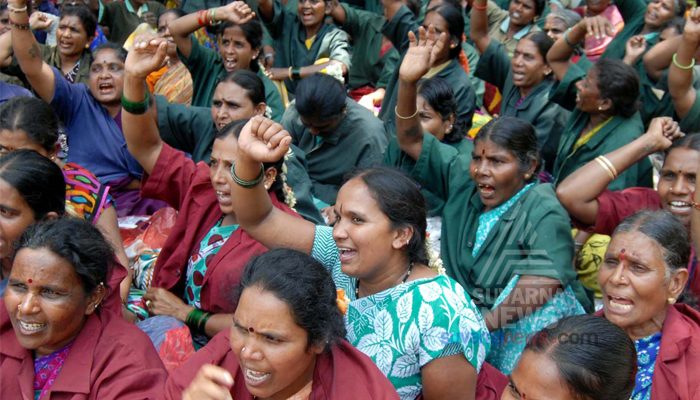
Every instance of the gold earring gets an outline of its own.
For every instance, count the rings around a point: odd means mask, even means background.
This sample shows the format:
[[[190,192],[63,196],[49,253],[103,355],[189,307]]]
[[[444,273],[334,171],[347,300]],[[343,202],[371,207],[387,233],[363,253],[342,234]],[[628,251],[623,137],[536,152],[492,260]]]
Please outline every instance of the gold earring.
[[[530,174],[525,174],[525,179],[529,179],[530,178]]]
[[[602,111],[602,106],[599,106],[598,109],[598,111]]]
[[[667,299],[667,301],[669,305],[673,305],[675,304],[677,300],[674,298],[671,297]]]
[[[451,126],[447,128],[446,131],[447,134],[451,133],[453,128],[452,126]]]
[[[449,46],[451,47],[449,48],[453,49],[457,47],[457,45],[455,44],[453,44]]]

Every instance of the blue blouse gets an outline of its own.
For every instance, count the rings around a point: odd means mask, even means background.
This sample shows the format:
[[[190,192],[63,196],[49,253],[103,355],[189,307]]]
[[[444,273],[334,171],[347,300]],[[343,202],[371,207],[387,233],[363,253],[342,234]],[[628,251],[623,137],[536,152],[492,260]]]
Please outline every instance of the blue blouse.
[[[637,352],[638,371],[636,377],[636,383],[631,400],[650,400],[651,396],[651,384],[655,366],[655,362],[659,353],[661,340],[661,332],[651,336],[634,341]]]

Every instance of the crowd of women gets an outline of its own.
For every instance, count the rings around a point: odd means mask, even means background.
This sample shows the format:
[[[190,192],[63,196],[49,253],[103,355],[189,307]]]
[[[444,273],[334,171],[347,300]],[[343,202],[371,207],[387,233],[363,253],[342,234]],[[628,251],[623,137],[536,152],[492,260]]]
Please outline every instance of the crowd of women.
[[[407,0],[89,1],[5,0],[0,9],[0,399],[290,399],[483,399],[700,400],[700,310],[700,273],[694,246],[700,246],[700,205],[693,200],[700,167],[700,31],[700,9],[682,0]]]

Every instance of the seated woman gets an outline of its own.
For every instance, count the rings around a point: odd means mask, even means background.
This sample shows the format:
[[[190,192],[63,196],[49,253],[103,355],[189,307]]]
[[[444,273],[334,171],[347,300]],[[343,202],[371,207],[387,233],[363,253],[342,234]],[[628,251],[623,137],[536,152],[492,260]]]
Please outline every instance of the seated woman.
[[[318,72],[336,70],[345,77],[352,66],[349,51],[348,35],[344,31],[334,25],[325,22],[326,15],[330,13],[331,0],[302,0],[298,2],[296,14],[285,9],[283,4],[277,0],[258,0],[259,16],[266,27],[272,39],[276,41],[273,67],[267,71],[268,78],[284,82],[287,90],[291,95],[296,92],[297,81]]]
[[[562,9],[560,10],[552,11],[546,18],[544,32],[555,41],[564,34],[566,30],[580,22],[582,18],[578,14],[571,10]]]
[[[346,3],[341,3],[337,0],[331,0],[330,14],[335,23],[348,33],[352,40],[353,48],[351,61],[352,67],[348,73],[348,88],[350,97],[372,111],[378,106],[380,107],[386,93],[386,88],[401,56],[386,36],[382,35],[382,28],[385,21],[382,15],[377,13],[358,9]]]
[[[172,22],[170,26],[170,32],[177,47],[177,52],[192,75],[194,89],[192,106],[210,107],[218,80],[227,73],[238,69],[249,70],[256,73],[262,79],[265,89],[265,103],[270,108],[272,118],[279,122],[284,112],[284,106],[277,87],[260,69],[258,62],[263,36],[261,22],[251,14],[249,7],[243,2],[235,1],[227,5],[203,12],[212,13],[217,22],[221,22],[217,29],[218,52],[202,46],[192,33],[200,29],[207,19],[201,17],[200,13],[186,15]]]
[[[553,86],[552,71],[547,64],[546,57],[554,41],[543,32],[537,31],[525,34],[519,41],[511,59],[503,45],[488,34],[487,16],[484,10],[477,7],[471,11],[471,38],[482,55],[474,74],[498,88],[502,96],[499,116],[520,118],[532,124],[538,136],[538,148],[542,156],[546,170],[551,173],[556,156],[559,140],[569,117],[570,113],[555,102],[550,101],[550,92]],[[477,0],[476,4],[485,2],[485,0]]]
[[[177,19],[186,15],[181,9],[174,8],[163,12],[158,18],[158,34],[168,40],[168,61],[166,66],[155,72],[150,75],[147,80],[150,89],[154,95],[163,95],[168,102],[182,104],[190,106],[192,102],[193,90],[193,82],[192,77],[188,69],[181,61],[177,51],[177,47],[169,28],[170,24]]]
[[[89,89],[83,85],[72,85],[62,78],[61,73],[37,56],[38,44],[29,30],[22,28],[27,22],[26,10],[13,13],[12,43],[15,54],[23,71],[39,98],[51,104],[64,125],[69,147],[67,162],[78,164],[92,172],[102,183],[111,187],[111,193],[115,200],[118,215],[148,215],[163,207],[164,203],[151,200],[144,200],[139,196],[138,183],[143,170],[138,163],[128,152],[121,126],[121,102],[124,74],[123,70],[126,53],[122,48],[110,43],[99,46],[95,49],[90,67]],[[20,9],[26,5],[25,0],[13,0],[12,6]]]
[[[622,328],[635,343],[637,350],[637,376],[631,400],[695,399],[700,391],[700,382],[695,378],[700,367],[700,313],[685,301],[693,302],[684,292],[689,273],[687,267],[691,251],[687,228],[668,211],[642,211],[627,219],[616,228],[597,277],[603,292],[603,310],[597,313]]]
[[[355,167],[364,167],[380,163],[388,141],[384,124],[368,110],[348,97],[344,85],[330,75],[316,73],[300,81],[297,87],[296,98],[285,112],[281,124],[291,135],[293,144],[306,153],[309,176],[313,184],[312,194],[317,200],[318,209],[334,204],[339,190],[344,181],[344,176]]]
[[[158,37],[150,42],[137,41],[126,62],[123,124],[128,149],[142,165],[146,173],[141,183],[141,192],[144,197],[162,200],[179,211],[178,218],[157,259],[153,273],[152,286],[143,297],[146,307],[151,315],[172,317],[181,322],[174,324],[181,328],[184,322],[191,328],[193,338],[198,345],[204,344],[217,333],[231,327],[231,314],[237,306],[229,297],[230,288],[238,284],[244,266],[250,257],[265,251],[265,247],[241,229],[232,205],[236,202],[227,179],[232,164],[236,159],[237,140],[243,123],[235,121],[217,133],[213,146],[210,166],[202,162],[196,163],[161,140],[154,118],[149,112],[149,99],[145,97],[144,77],[161,65],[166,56],[167,40]],[[284,161],[281,157],[266,165],[261,181],[271,202],[284,213],[299,218],[297,214],[286,205],[281,167]],[[150,322],[151,326],[162,325],[164,321]]]
[[[166,384],[164,399],[205,399],[228,393],[237,400],[263,398],[390,399],[399,399],[395,389],[370,358],[345,341],[346,331],[335,285],[330,274],[321,263],[306,254],[291,249],[276,249],[251,259],[244,270],[236,294],[236,301],[239,305],[233,317],[234,325],[231,329],[218,334],[212,341],[171,375]],[[278,351],[279,343],[284,346],[283,354]]]
[[[372,359],[393,384],[402,399],[414,399],[421,394],[426,399],[472,398],[485,388],[477,383],[477,375],[489,350],[490,340],[482,318],[464,289],[453,280],[429,268],[425,242],[426,238],[425,201],[416,183],[396,169],[377,167],[355,173],[341,188],[334,211],[338,220],[334,227],[316,226],[306,221],[291,218],[275,208],[259,185],[251,189],[248,180],[260,174],[260,161],[277,158],[286,152],[291,139],[281,126],[263,118],[255,117],[240,135],[238,156],[233,171],[232,195],[236,200],[234,206],[240,225],[269,248],[291,247],[312,255],[329,270],[338,289],[344,290],[350,301],[346,316],[347,340]]]
[[[615,150],[635,140],[645,132],[640,115],[637,111],[640,88],[639,78],[634,69],[621,61],[603,57],[587,72],[570,61],[573,50],[570,44],[581,42],[586,31],[586,25],[592,23],[587,17],[556,41],[547,55],[547,61],[560,83],[552,94],[552,100],[573,112],[564,130],[558,148],[557,155],[553,168],[554,183],[557,185],[575,171],[598,156]],[[641,186],[652,187],[652,167],[650,161],[644,159],[620,175],[610,186],[611,190],[620,190],[628,187]]]
[[[585,5],[575,8],[573,11],[578,13],[581,18],[590,17],[594,17],[600,15],[604,17],[609,22],[612,29],[609,35],[603,35],[599,37],[591,36],[586,37],[584,44],[584,53],[589,61],[593,63],[597,61],[614,38],[625,26],[625,22],[620,12],[611,0],[586,0]]]
[[[590,235],[594,234],[610,236],[618,225],[624,220],[640,210],[647,209],[653,210],[664,209],[669,211],[689,229],[691,224],[691,214],[696,173],[700,164],[700,134],[693,134],[682,137],[677,124],[669,118],[654,119],[647,133],[633,142],[590,162],[572,174],[557,187],[557,196],[572,218],[573,222],[580,230],[575,240],[582,248]],[[666,152],[657,189],[642,187],[634,187],[619,191],[612,191],[607,187],[613,179],[614,174],[621,173],[643,159],[657,152]],[[594,267],[579,271],[582,281],[598,291],[597,278],[586,279],[587,276],[596,275],[602,259]],[[694,280],[689,280],[689,288],[700,295],[700,274],[693,273]],[[596,238],[603,252],[609,238]],[[692,257],[688,267],[689,271],[693,271],[696,257]]]
[[[419,81],[416,97],[416,102],[422,129],[426,132],[436,137],[439,141],[455,148],[458,153],[470,157],[474,146],[472,139],[468,137],[463,123],[455,121],[457,106],[452,89],[448,83],[441,78],[436,77],[430,79]],[[383,165],[400,167],[407,161],[406,156],[399,147],[397,140],[393,139],[389,144],[384,155]],[[445,202],[435,194],[422,187],[428,207],[428,216],[437,218],[441,217]],[[435,242],[435,238],[431,236]]]
[[[88,46],[92,42],[97,24],[95,17],[86,6],[67,6],[62,8],[61,15],[56,32],[57,44],[53,46],[37,44],[42,60],[51,67],[56,68],[69,83],[81,83],[89,87],[90,68],[93,58]],[[17,57],[13,55],[11,34],[0,36],[0,60],[1,72],[13,76],[19,77],[27,88],[31,83],[21,69]],[[46,27],[52,20],[42,20],[34,19],[35,25],[31,29],[38,31]]]
[[[42,100],[31,97],[15,97],[0,107],[0,153],[6,153],[21,149],[34,150],[55,163],[61,168],[65,181],[65,208],[66,214],[89,221],[99,228],[112,245],[119,262],[126,270],[126,277],[120,291],[122,299],[126,299],[131,282],[129,271],[129,262],[124,250],[113,199],[109,194],[110,188],[104,185],[89,171],[76,164],[62,162],[57,155],[60,149],[58,134],[59,123],[53,108]]]
[[[540,165],[535,132],[530,124],[515,118],[505,117],[492,120],[477,133],[471,158],[460,155],[452,148],[439,143],[434,136],[423,134],[416,112],[415,94],[416,82],[430,66],[436,46],[443,46],[444,34],[437,39],[435,31],[431,26],[426,40],[422,27],[420,43],[411,32],[411,46],[400,68],[401,88],[397,110],[397,137],[400,148],[416,163],[403,165],[421,185],[439,196],[445,203],[442,223],[441,248],[447,274],[457,280],[484,310],[486,323],[491,331],[501,330],[494,336],[498,341],[488,361],[505,373],[510,372],[526,343],[503,339],[500,335],[509,335],[511,329],[521,332],[534,332],[564,316],[581,314],[592,305],[571,267],[573,249],[568,216],[557,200],[552,185],[535,183]],[[525,296],[526,291],[537,296]]]
[[[436,56],[434,67],[421,78],[428,79],[436,76],[446,80],[451,87],[457,100],[458,110],[455,116],[456,121],[464,124],[467,131],[471,128],[476,104],[476,95],[468,75],[464,70],[459,61],[459,56],[462,50],[460,45],[464,34],[464,20],[461,10],[456,8],[451,3],[445,2],[427,10],[423,24],[424,28],[431,24],[439,30],[449,35],[449,45],[443,46]],[[416,22],[412,12],[404,4],[402,0],[384,0],[385,14],[386,21],[382,33],[389,38],[403,58],[409,47],[408,32],[418,32],[419,26]],[[394,72],[388,85],[379,115],[393,134],[395,114],[399,84],[398,67]]]
[[[72,218],[64,218],[29,227],[20,238],[4,298],[0,303],[0,339],[3,345],[0,351],[0,383],[3,389],[3,397],[31,399],[68,398],[98,399],[102,400],[134,398],[155,399],[162,393],[167,373],[147,336],[112,311],[104,309],[102,305],[109,289],[105,285],[110,276],[114,254],[110,244],[90,222]]]
[[[529,341],[518,364],[510,375],[510,383],[501,400],[510,400],[555,398],[562,400],[577,400],[581,399],[602,400],[629,400],[635,385],[635,380],[637,356],[634,344],[624,331],[612,323],[590,314],[563,318],[556,323],[536,333]]]
[[[475,11],[486,11],[487,17],[487,21],[488,35],[498,42],[503,44],[504,48],[508,55],[512,56],[520,39],[530,32],[541,31],[540,27],[536,23],[538,18],[542,17],[545,7],[545,0],[516,0],[510,1],[508,10],[503,9],[491,0],[487,2],[482,0],[478,4],[475,2],[472,7],[472,14]]]

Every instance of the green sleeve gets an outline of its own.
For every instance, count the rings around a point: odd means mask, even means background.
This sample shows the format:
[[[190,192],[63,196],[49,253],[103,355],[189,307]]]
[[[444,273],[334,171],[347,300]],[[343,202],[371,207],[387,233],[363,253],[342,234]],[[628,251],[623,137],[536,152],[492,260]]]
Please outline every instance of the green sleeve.
[[[573,111],[576,106],[575,102],[577,90],[575,84],[586,76],[586,72],[576,64],[570,63],[569,69],[562,80],[552,88],[551,96],[551,100],[568,110]]]
[[[187,59],[178,49],[177,52],[178,56],[190,72],[192,76],[193,80],[202,77],[207,77],[212,70],[214,64],[220,56],[217,52],[201,45],[194,35],[190,35],[191,46],[190,55]]]
[[[272,81],[260,72],[258,74],[263,82],[265,90],[266,105],[271,108],[271,119],[276,122],[280,122],[283,116],[285,111],[284,104],[280,95],[279,91]]]
[[[614,4],[618,9],[623,18],[626,24],[630,22],[633,19],[643,19],[645,15],[647,5],[645,1],[641,0],[615,0]]]
[[[682,132],[687,133],[691,133],[700,132],[700,91],[696,90],[696,98],[691,108],[686,117],[680,120],[680,128]]]
[[[492,38],[486,50],[481,56],[475,70],[474,75],[495,86],[502,92],[507,78],[511,70],[511,59],[508,55],[503,44]]]
[[[385,90],[388,86],[395,72],[399,67],[398,63],[400,59],[400,55],[396,49],[393,47],[387,51],[382,58],[384,64],[378,81],[377,81],[375,89],[384,88]]]
[[[382,27],[382,33],[389,39],[400,54],[404,54],[407,50],[409,46],[408,32],[411,31],[417,32],[419,26],[415,21],[413,15],[409,9],[404,4],[394,16],[391,21],[389,21]]]
[[[346,13],[346,20],[342,27],[348,34],[354,38],[364,34],[368,34],[367,30],[369,27],[370,18],[383,18],[376,14],[356,9],[345,3],[340,3]]]
[[[200,141],[206,139],[199,135],[211,130],[212,120],[210,109],[202,107],[189,107],[183,104],[173,103],[169,103],[163,95],[155,95],[158,118],[158,128],[163,141],[174,148],[190,154],[194,155]]]
[[[266,26],[263,26],[263,39],[260,47],[269,46],[273,48],[275,47],[275,42],[272,38]]]
[[[291,16],[287,13],[279,0],[274,0],[274,6],[273,17],[271,21],[265,21],[260,15],[260,17],[272,40],[278,40],[281,36],[285,34],[284,30],[285,20]]]
[[[340,29],[335,29],[332,31],[327,33],[324,38],[324,41],[328,40],[329,54],[329,59],[341,62],[350,70],[352,66],[350,53],[349,50],[349,39],[347,33]]]
[[[469,177],[468,166],[469,162],[462,159],[456,149],[448,145],[440,143],[434,136],[428,133],[424,133],[423,138],[423,144],[420,156],[416,162],[414,168],[410,171],[413,178],[417,180],[425,189],[433,193],[445,202],[450,196],[450,181],[451,174],[459,174],[463,177]]]
[[[309,177],[304,152],[292,144],[290,147],[291,153],[285,162],[287,170],[286,177],[287,183],[294,193],[294,196],[297,202],[294,208],[299,214],[307,220],[319,225],[325,225],[325,221],[319,211],[316,207],[311,196],[312,187],[312,183]]]
[[[105,3],[101,0],[100,1],[100,5],[103,6],[102,19],[98,22],[102,25],[112,28],[114,22],[115,14],[119,12],[119,8],[123,5],[118,1],[112,1]]]

